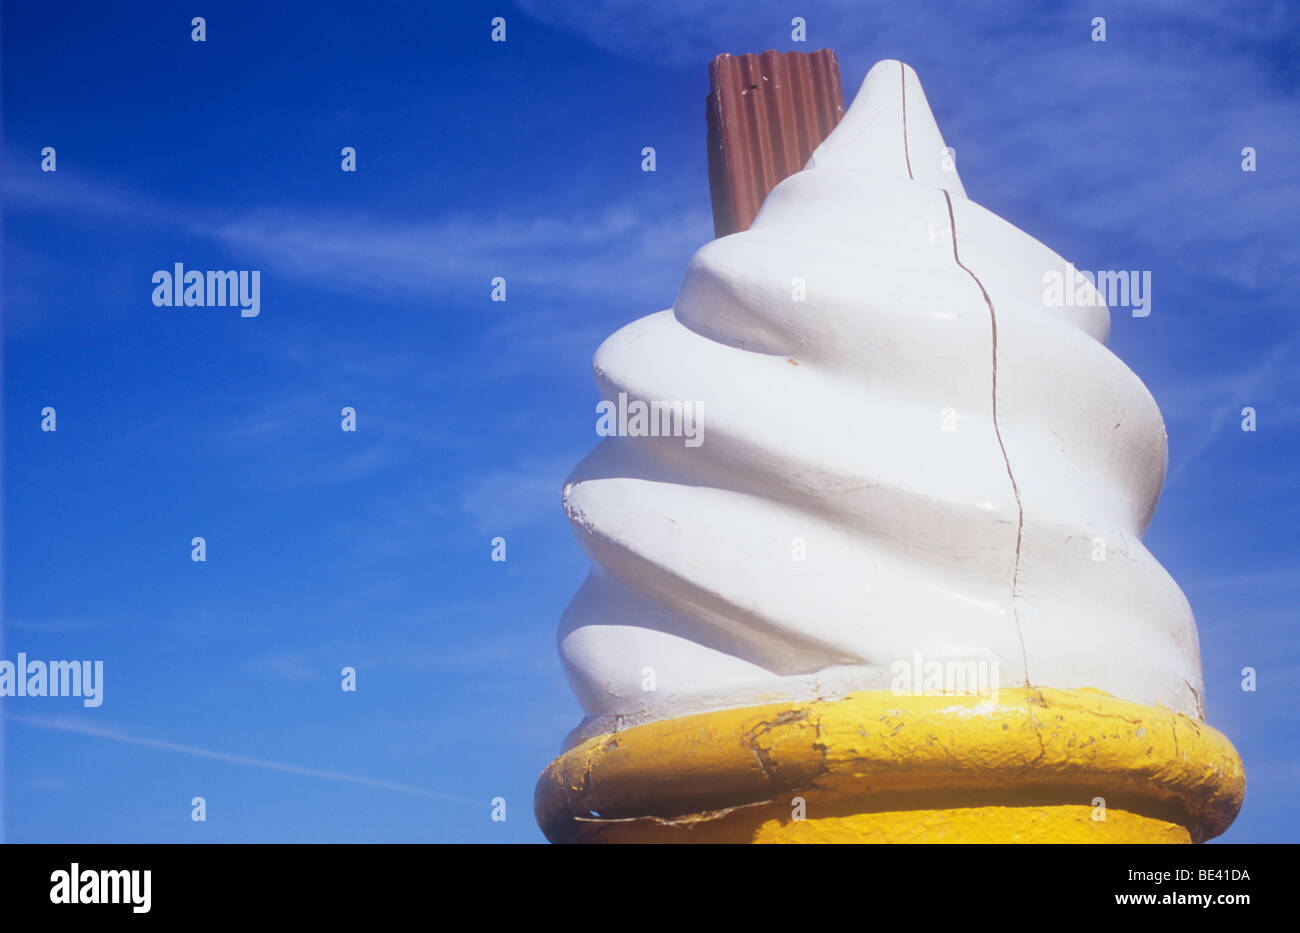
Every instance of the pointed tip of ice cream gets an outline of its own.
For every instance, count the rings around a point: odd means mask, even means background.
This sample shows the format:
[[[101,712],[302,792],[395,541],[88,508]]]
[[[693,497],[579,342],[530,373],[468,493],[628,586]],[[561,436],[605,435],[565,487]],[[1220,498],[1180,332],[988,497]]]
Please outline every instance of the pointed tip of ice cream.
[[[815,151],[807,168],[831,167],[890,174],[942,188],[957,196],[965,197],[965,191],[956,169],[955,154],[944,142],[916,73],[911,67],[897,60],[882,60],[871,68],[843,119]]]

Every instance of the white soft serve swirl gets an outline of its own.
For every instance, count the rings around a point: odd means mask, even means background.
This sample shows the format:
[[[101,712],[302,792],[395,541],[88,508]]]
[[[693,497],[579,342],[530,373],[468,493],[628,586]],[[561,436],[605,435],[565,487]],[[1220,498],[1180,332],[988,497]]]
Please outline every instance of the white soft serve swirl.
[[[694,449],[675,437],[606,439],[579,465],[564,487],[565,508],[594,568],[561,620],[560,651],[567,676],[588,717],[568,741],[656,718],[743,704],[890,689],[896,660],[996,660],[1002,686],[1085,687],[1203,717],[1196,626],[1183,593],[1140,542],[1155,506],[1168,462],[1164,426],[1154,400],[1139,379],[1105,347],[1110,315],[1105,307],[1046,307],[1043,273],[1064,270],[1066,260],[966,197],[913,70],[890,60],[873,67],[848,113],[803,170],[772,190],[750,230],[713,241],[696,252],[672,309],[637,320],[606,339],[593,360],[601,397],[701,402],[705,442]],[[805,281],[806,301],[791,300],[797,278]],[[1093,559],[1102,538],[1106,560]]]

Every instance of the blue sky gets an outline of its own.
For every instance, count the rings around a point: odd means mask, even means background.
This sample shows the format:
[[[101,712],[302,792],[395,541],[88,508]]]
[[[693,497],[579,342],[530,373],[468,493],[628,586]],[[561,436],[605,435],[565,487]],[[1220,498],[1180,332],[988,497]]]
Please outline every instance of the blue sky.
[[[670,305],[691,254],[712,236],[702,119],[709,57],[719,52],[835,48],[851,94],[875,60],[898,57],[916,67],[970,195],[1085,269],[1151,269],[1152,315],[1112,314],[1112,348],[1149,385],[1169,425],[1171,473],[1146,542],[1186,591],[1199,623],[1210,722],[1233,739],[1247,764],[1247,804],[1225,841],[1295,841],[1300,835],[1293,788],[1300,777],[1297,458],[1300,255],[1300,13],[1282,3],[998,4],[692,3],[675,10],[638,3],[277,4],[5,3],[3,23],[5,656],[103,659],[104,705],[85,710],[77,699],[4,700],[4,835],[11,841],[540,841],[531,813],[533,783],[579,715],[554,653],[555,625],[587,569],[558,503],[562,478],[595,443],[591,352],[621,324]],[[180,260],[190,269],[262,269],[261,314],[152,306],[150,276]],[[207,43],[190,42],[190,16],[207,16]],[[357,693],[339,690],[342,666],[358,668]],[[358,432],[339,431],[342,406],[357,408]],[[39,171],[41,147],[56,147],[58,172]],[[357,148],[358,172],[340,172],[341,147]],[[1108,42],[1090,42],[1091,18],[1106,16]],[[508,42],[492,44],[489,21],[505,15]],[[808,43],[791,43],[789,20],[806,18]],[[657,173],[640,172],[640,150],[657,147]],[[488,300],[494,275],[507,277],[508,301]],[[207,563],[189,560],[192,536],[207,538]],[[39,431],[43,406],[57,408],[58,432]],[[192,797],[207,798],[208,822],[190,821]],[[1240,171],[1242,147],[1256,147],[1258,172]],[[1239,430],[1244,405],[1257,408],[1258,431]],[[508,561],[489,560],[495,535],[507,538]],[[1258,691],[1240,690],[1245,665],[1258,668]],[[495,796],[507,800],[507,821],[489,819]]]

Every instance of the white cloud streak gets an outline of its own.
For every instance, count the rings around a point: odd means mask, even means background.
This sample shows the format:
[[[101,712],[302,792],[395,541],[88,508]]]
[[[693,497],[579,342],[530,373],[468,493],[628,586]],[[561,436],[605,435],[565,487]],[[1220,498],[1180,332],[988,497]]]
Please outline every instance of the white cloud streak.
[[[93,181],[75,180],[53,186],[39,178],[12,175],[5,180],[6,203],[14,212],[47,212],[91,223],[137,226],[143,224],[217,242],[235,254],[292,281],[344,295],[406,303],[421,299],[430,310],[475,287],[486,301],[491,276],[508,273],[508,285],[561,294],[571,300],[657,294],[667,307],[690,253],[712,237],[710,213],[706,205],[690,208],[627,199],[586,215],[513,215],[501,210],[443,215],[424,221],[395,220],[359,214],[284,208],[239,212],[182,204],[164,205],[142,195]]]
[[[357,785],[452,803],[472,805],[474,801],[463,797],[390,781],[329,770],[301,766],[162,740],[135,736],[115,729],[87,724],[69,719],[8,715],[5,720],[45,730],[70,733],[103,739],[119,743],[168,751],[184,755],[337,782]]]

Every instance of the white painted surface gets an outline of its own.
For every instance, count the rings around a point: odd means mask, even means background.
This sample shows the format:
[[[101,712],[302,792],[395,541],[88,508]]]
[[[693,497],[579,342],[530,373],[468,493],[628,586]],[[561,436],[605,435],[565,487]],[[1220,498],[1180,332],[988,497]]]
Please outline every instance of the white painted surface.
[[[1202,716],[1200,663],[1194,618],[1180,589],[1140,542],[1155,506],[1167,465],[1165,430],[1155,402],[1137,377],[1106,346],[1108,309],[1045,306],[1043,273],[1067,266],[1054,252],[967,198],[955,172],[944,171],[942,138],[912,69],[889,60],[875,65],[843,120],[802,171],[772,191],[750,230],[708,243],[693,257],[673,308],[635,321],[604,341],[593,361],[602,396],[701,402],[705,442],[691,449],[678,438],[608,438],[580,464],[565,485],[565,507],[594,568],[560,623],[560,654],[572,687],[589,716],[569,740],[641,721],[728,706],[892,687],[894,662],[911,658],[997,661],[1001,686],[1093,687],[1127,699]],[[806,280],[807,301],[790,298],[795,277]],[[791,559],[795,538],[806,541],[806,561]],[[1093,560],[1097,537],[1105,539],[1106,561]],[[953,409],[956,430],[944,430],[944,409]],[[646,668],[654,670],[655,691],[643,690]]]

